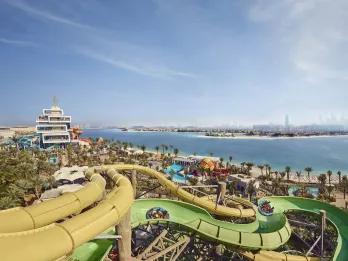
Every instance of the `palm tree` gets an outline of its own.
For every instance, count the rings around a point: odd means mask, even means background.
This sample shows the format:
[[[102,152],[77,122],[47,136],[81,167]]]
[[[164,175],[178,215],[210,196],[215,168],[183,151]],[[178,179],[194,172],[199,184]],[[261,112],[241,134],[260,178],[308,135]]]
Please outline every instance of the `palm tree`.
[[[12,138],[12,140],[14,144],[15,145],[17,150],[19,149],[19,137],[16,135],[15,134]]]
[[[155,149],[158,155],[159,150],[159,146],[156,146]]]
[[[307,167],[304,169],[307,173],[308,179],[308,183],[310,180],[310,172],[312,172],[312,168],[311,167]]]
[[[334,188],[334,186],[331,186],[331,185],[327,187],[328,192],[329,196],[330,199],[331,197],[331,192],[333,192]]]
[[[205,170],[209,178],[209,182],[211,180],[212,172],[213,171],[209,168]]]
[[[256,181],[249,181],[248,185],[247,186],[247,192],[249,195],[249,199],[251,202],[252,196],[254,194],[256,190],[255,191],[254,182]]]
[[[320,174],[318,178],[318,179],[322,186],[325,186],[327,177],[326,176],[325,174]]]
[[[279,179],[276,179],[272,181],[272,186],[273,192],[276,196],[277,195],[279,191],[280,185]]]
[[[269,175],[268,171],[268,167],[271,166],[269,164],[266,164],[264,165],[265,169],[265,173],[267,177]]]
[[[246,162],[242,162],[240,163],[241,167],[241,172],[245,171],[244,170],[244,166],[246,165]]]
[[[338,171],[337,174],[339,178],[339,186],[341,183],[341,171]]]
[[[327,173],[329,179],[328,182],[329,180],[329,185],[331,185],[331,181],[332,171],[330,170],[328,170]]]
[[[301,171],[296,171],[296,174],[298,178],[298,183],[300,183]]]
[[[229,162],[231,163],[233,158],[231,157],[233,156],[229,156]]]
[[[198,166],[198,170],[201,175],[201,181],[203,182],[206,175],[206,169],[200,166]]]
[[[342,177],[342,181],[343,189],[344,199],[346,199],[346,190],[348,183],[348,179],[346,175]]]
[[[278,179],[278,175],[279,173],[280,172],[276,171],[273,173],[275,174],[275,178]]]
[[[261,172],[262,177],[263,175],[263,173],[264,165],[257,165],[257,166],[260,170]]]
[[[165,152],[166,151],[168,150],[168,146],[164,144],[161,144],[160,146],[162,149],[162,153],[164,156]]]
[[[283,170],[282,172],[280,172],[281,179],[285,179],[284,178],[286,174]]]
[[[224,158],[222,157],[219,158],[220,162],[220,166],[223,167],[223,164]]]
[[[212,152],[210,152],[209,155],[211,157],[215,154]]]
[[[287,178],[288,182],[289,180],[289,175],[291,171],[291,167],[290,166],[286,166],[285,169],[286,174]]]
[[[228,183],[228,188],[230,192],[230,194],[234,195],[235,194],[235,190],[238,183],[236,180],[232,180],[232,181]]]
[[[321,194],[324,194],[326,190],[325,189],[326,185],[326,181],[327,177],[325,174],[320,174],[318,178],[319,182],[320,182],[321,190]]]
[[[143,152],[145,152],[146,148],[146,146],[145,145],[141,145],[140,147]]]
[[[272,168],[268,163],[267,166],[268,164],[267,168],[268,172],[268,176],[272,175],[271,174],[271,168]]]
[[[67,149],[67,154],[68,166],[71,166],[72,164],[72,159],[73,155],[72,146],[71,144],[68,144]]]
[[[252,162],[247,162],[246,164],[248,173],[249,175],[251,170],[254,165]]]
[[[173,152],[175,156],[177,156],[179,152],[179,149],[178,148],[174,148]]]

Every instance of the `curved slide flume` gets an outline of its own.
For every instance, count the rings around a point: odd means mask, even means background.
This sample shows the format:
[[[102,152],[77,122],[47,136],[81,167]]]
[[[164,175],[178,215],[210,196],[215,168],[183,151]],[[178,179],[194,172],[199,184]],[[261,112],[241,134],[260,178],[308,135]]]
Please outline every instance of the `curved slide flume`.
[[[208,239],[250,250],[272,250],[283,244],[289,239],[291,231],[284,213],[285,210],[294,209],[317,212],[322,209],[326,210],[329,218],[337,228],[339,234],[338,243],[334,258],[339,261],[348,260],[348,214],[341,210],[329,204],[318,201],[292,197],[271,197],[267,198],[275,208],[275,212],[272,216],[266,217],[261,215],[253,209],[239,209],[217,206],[209,200],[197,197],[189,193],[170,181],[161,173],[146,167],[122,164],[89,169],[86,174],[92,182],[79,193],[65,195],[50,201],[26,208],[16,208],[0,212],[0,221],[5,224],[0,226],[0,254],[1,260],[36,260],[54,260],[69,254],[75,249],[109,228],[119,223],[121,219],[133,204],[133,189],[128,179],[115,171],[135,170],[157,179],[170,192],[188,203],[170,200],[139,200],[133,205],[131,214],[133,227],[149,222],[170,222],[186,229],[195,231]],[[85,207],[96,201],[104,192],[105,181],[95,171],[104,172],[115,182],[115,187],[97,206],[59,224],[53,222],[74,213],[78,213]],[[318,260],[311,258],[287,255],[270,251],[262,251],[258,253],[244,252],[245,256],[252,260]],[[232,224],[214,219],[208,212],[224,216],[250,217],[256,215],[256,220],[249,224]],[[146,211],[153,207],[160,206],[166,208],[171,216],[168,220],[152,220],[146,219]],[[24,219],[24,224],[18,224]]]
[[[282,213],[287,210],[295,210],[306,211],[319,214],[321,210],[325,210],[327,214],[327,219],[335,226],[338,233],[338,237],[336,249],[334,255],[333,260],[340,261],[344,261],[348,260],[348,213],[343,210],[336,207],[330,204],[317,200],[298,197],[276,196],[271,197],[266,197],[271,203],[278,212]]]
[[[290,227],[284,215],[276,215],[272,217],[272,226],[260,228],[258,220],[248,224],[237,224],[218,220],[214,218],[204,209],[191,204],[179,201],[163,199],[145,199],[143,200],[136,200],[132,207],[131,216],[132,226],[136,227],[142,224],[162,222],[176,224],[186,230],[193,231],[203,237],[223,244],[246,249],[275,249],[287,242],[290,237],[291,233]],[[169,214],[169,219],[159,220],[158,219],[150,220],[146,218],[146,213],[150,208],[159,207],[166,209]]]
[[[106,170],[108,176],[114,181],[115,185],[114,189],[107,195],[105,199],[95,207],[87,211],[59,224],[55,223],[35,229],[25,231],[0,234],[0,250],[1,260],[8,261],[18,260],[39,261],[55,260],[69,254],[77,247],[90,240],[110,227],[118,223],[133,203],[133,191],[129,180],[125,177],[117,173],[113,170]],[[93,169],[89,171],[91,176],[95,175]],[[6,220],[6,223],[12,221]],[[84,195],[88,198],[90,196]]]
[[[169,180],[161,173],[155,170],[150,168],[137,165],[125,164],[119,164],[117,165],[111,165],[107,167],[111,167],[117,171],[135,170],[141,173],[157,179],[160,184],[168,191],[182,200],[196,205],[201,207],[205,209],[211,213],[221,216],[234,217],[251,217],[255,216],[256,212],[253,208],[244,209],[225,207],[227,206],[217,205],[211,201],[206,198],[199,197],[188,192],[183,189],[178,185]]]
[[[184,202],[162,199],[145,199],[135,201],[132,207],[131,214],[132,227],[134,228],[140,225],[154,223],[152,224],[165,223],[177,225],[181,229],[194,232],[204,238],[226,245],[241,248],[241,252],[247,259],[258,261],[274,260],[298,261],[319,261],[321,258],[313,257],[307,257],[294,255],[290,255],[272,251],[263,251],[268,249],[272,250],[277,248],[283,244],[289,239],[291,231],[288,223],[286,222],[283,227],[279,230],[271,232],[266,230],[281,226],[284,220],[283,209],[279,208],[279,215],[275,213],[275,218],[269,221],[272,225],[262,232],[255,231],[255,224],[235,224],[222,221],[215,219],[205,210],[201,208]],[[169,219],[154,219],[150,220],[146,218],[146,212],[150,209],[159,206],[167,210],[169,214]],[[245,251],[247,249],[262,249],[259,253],[255,254]]]
[[[249,238],[248,243],[243,243],[242,235],[237,242],[238,234],[232,244],[239,246],[247,246],[251,249],[255,248],[262,249],[274,249],[284,243],[289,239],[291,231],[290,227],[284,214],[285,210],[299,210],[317,213],[321,210],[326,210],[328,219],[335,225],[338,232],[338,244],[334,256],[334,260],[343,261],[348,260],[348,213],[330,204],[316,200],[296,197],[266,197],[276,209],[275,213],[271,217],[262,216],[253,209],[242,209],[230,208],[223,206],[217,206],[206,198],[200,198],[193,195],[184,190],[169,180],[162,174],[150,168],[141,166],[122,164],[111,166],[118,171],[127,170],[135,170],[155,178],[168,190],[173,194],[177,196],[182,200],[201,207],[211,213],[223,216],[235,216],[248,217],[256,215],[256,220],[253,224],[241,225],[235,232],[247,232]],[[220,228],[214,227],[214,223],[211,219],[208,223],[212,223],[211,228],[216,235],[211,238],[217,239],[223,235],[224,231],[219,224]],[[284,260],[301,260],[301,257],[281,254]],[[256,222],[259,226],[257,231],[246,230],[241,226],[250,227],[254,227]],[[232,242],[230,237],[225,243]],[[273,255],[279,257],[279,252]],[[252,258],[257,261],[257,255]],[[306,258],[302,260],[308,260],[308,256]],[[277,232],[278,236],[273,235]],[[259,256],[260,260],[263,257]],[[183,215],[186,217],[189,215]]]
[[[90,182],[84,187],[78,191],[74,192],[65,193],[61,196],[54,199],[43,202],[39,204],[33,205],[26,207],[17,207],[1,211],[0,212],[0,233],[16,232],[38,228],[52,223],[68,216],[79,212],[93,203],[101,199],[105,190],[105,180],[99,175],[90,175],[89,180]]]
[[[243,212],[233,210],[229,211],[227,207],[222,210],[206,198],[199,198],[185,191],[169,180],[162,174],[152,169],[145,167],[133,165],[112,165],[111,167],[116,170],[121,171],[134,170],[157,179],[166,189],[183,200],[192,204],[177,201],[156,199],[137,200],[132,208],[132,226],[135,227],[141,224],[162,222],[166,222],[176,224],[185,229],[193,231],[208,239],[220,242],[224,244],[251,250],[262,250],[258,253],[244,252],[244,255],[251,260],[267,260],[271,259],[278,260],[298,261],[303,260],[320,260],[315,257],[307,257],[285,254],[266,250],[272,250],[277,248],[287,242],[291,234],[291,230],[283,211],[291,209],[296,209],[318,213],[322,209],[328,211],[328,217],[335,225],[339,234],[338,245],[335,253],[334,260],[347,260],[347,252],[343,246],[348,246],[347,236],[347,230],[348,214],[341,210],[327,203],[318,201],[295,197],[269,197],[267,198],[275,208],[275,213],[271,216],[263,216],[258,213],[252,212],[256,214],[256,220],[249,224],[233,224],[217,220],[210,216],[207,210],[211,213],[233,216],[239,216]],[[146,211],[154,207],[163,207],[170,212],[170,220],[152,220],[146,219]],[[202,208],[195,206],[200,205]]]
[[[243,252],[244,256],[252,260],[258,261],[271,260],[304,261],[313,260],[320,260],[320,258],[291,255],[272,251],[263,251],[275,249],[283,243],[276,242],[279,240],[275,232],[271,233],[263,233],[272,227],[279,227],[282,223],[281,216],[285,217],[284,212],[288,210],[295,210],[306,211],[319,214],[321,209],[327,211],[327,217],[336,228],[338,233],[338,237],[337,246],[332,260],[341,261],[348,261],[348,213],[330,204],[316,200],[297,197],[278,196],[264,198],[271,202],[275,209],[274,218],[261,220],[261,216],[257,216],[260,223],[269,223],[270,227],[261,229],[262,232],[258,233],[259,229],[253,232],[253,224],[232,224],[217,220],[210,216],[205,210],[187,203],[170,200],[157,199],[139,200],[135,201],[132,208],[132,226],[136,227],[142,224],[161,222],[165,223],[167,222],[179,225],[183,229],[194,231],[202,236],[226,245],[241,247],[245,249],[262,249],[256,254],[249,252]],[[152,220],[146,219],[146,210],[159,206],[165,208],[169,214],[169,220]],[[269,242],[257,239],[257,234],[262,238],[268,238]],[[286,222],[287,231],[291,231]]]
[[[273,218],[266,221],[270,224],[266,227],[261,228],[258,226],[267,220],[257,221],[250,224],[235,224],[218,220],[214,218],[204,209],[188,203],[174,200],[164,199],[141,199],[134,202],[131,209],[131,217],[132,229],[142,225],[155,224],[174,225],[180,230],[190,231],[201,236],[201,238],[216,242],[239,249],[244,256],[250,260],[259,261],[273,260],[276,261],[318,261],[321,259],[314,257],[307,257],[295,255],[290,255],[272,251],[264,251],[275,249],[286,243],[290,236],[291,231],[288,222],[283,223],[286,219],[282,212],[275,214]],[[79,261],[97,261],[93,258],[97,251],[102,251],[101,242],[91,242],[93,249],[87,244],[80,247],[73,255],[80,258]],[[160,207],[168,211],[169,219],[147,219],[146,214],[150,209]],[[255,254],[248,250],[262,250]],[[84,256],[80,254],[84,252]]]

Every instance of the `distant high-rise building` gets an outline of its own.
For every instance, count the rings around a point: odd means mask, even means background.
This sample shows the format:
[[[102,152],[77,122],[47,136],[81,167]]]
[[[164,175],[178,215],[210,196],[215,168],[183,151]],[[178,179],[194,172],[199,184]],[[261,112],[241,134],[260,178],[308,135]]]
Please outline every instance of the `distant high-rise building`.
[[[285,120],[284,124],[285,128],[288,128],[290,124],[289,119],[289,117],[287,113],[285,116]]]

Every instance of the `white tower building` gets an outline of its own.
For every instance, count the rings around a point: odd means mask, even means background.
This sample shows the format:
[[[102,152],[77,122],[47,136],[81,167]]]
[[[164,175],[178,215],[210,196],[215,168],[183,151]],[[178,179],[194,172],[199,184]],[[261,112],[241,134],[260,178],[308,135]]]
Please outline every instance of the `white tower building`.
[[[42,114],[37,118],[36,123],[37,123],[36,127],[36,131],[40,136],[40,147],[45,149],[52,146],[64,147],[71,142],[71,138],[69,133],[71,122],[71,116],[66,116],[61,108],[57,104],[57,100],[55,96],[53,99],[53,106],[49,109],[43,109]]]

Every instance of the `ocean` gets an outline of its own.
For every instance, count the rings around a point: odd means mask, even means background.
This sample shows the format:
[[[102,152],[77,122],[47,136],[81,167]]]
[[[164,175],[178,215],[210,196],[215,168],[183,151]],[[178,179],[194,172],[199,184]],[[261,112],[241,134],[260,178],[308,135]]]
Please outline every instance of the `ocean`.
[[[319,174],[331,170],[335,172],[340,170],[346,175],[348,171],[348,136],[315,137],[301,138],[242,138],[226,138],[206,137],[201,134],[197,133],[157,132],[143,132],[121,131],[117,129],[85,129],[82,137],[100,137],[117,140],[131,142],[135,145],[145,145],[147,150],[155,150],[155,147],[161,144],[172,145],[179,150],[179,154],[184,155],[189,155],[195,153],[198,155],[208,155],[212,152],[215,157],[223,157],[226,161],[231,155],[233,158],[233,162],[238,162],[249,161],[254,163],[255,165],[269,163],[273,169],[282,170],[288,165],[294,170],[302,170],[308,166],[313,168],[313,174]]]

